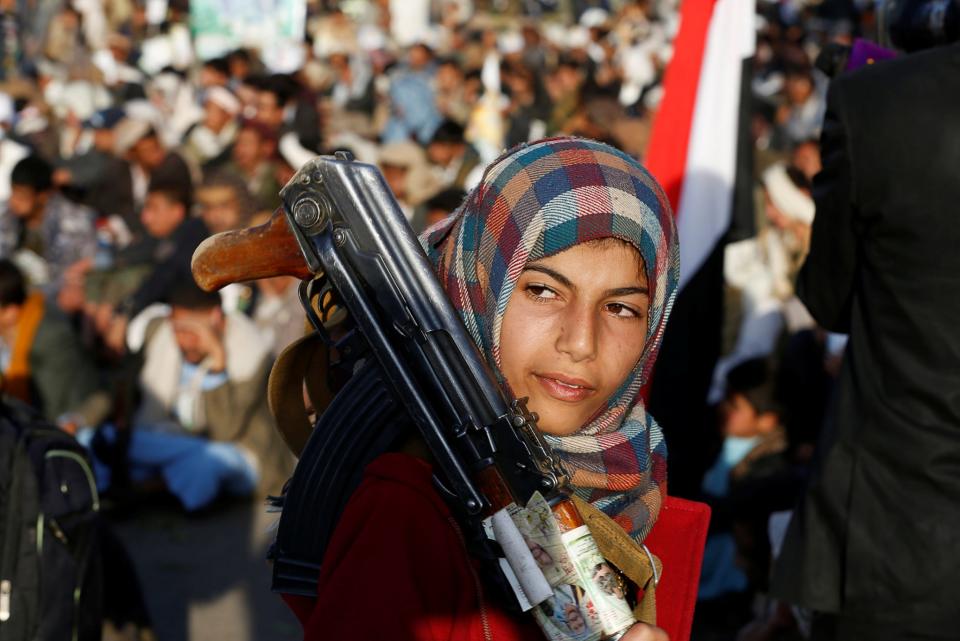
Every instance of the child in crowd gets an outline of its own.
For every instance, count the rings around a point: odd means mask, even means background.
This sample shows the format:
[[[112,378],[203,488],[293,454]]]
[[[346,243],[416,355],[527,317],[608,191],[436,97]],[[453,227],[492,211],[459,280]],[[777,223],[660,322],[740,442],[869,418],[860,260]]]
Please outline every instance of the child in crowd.
[[[575,492],[610,515],[637,541],[643,541],[656,519],[665,493],[666,451],[660,428],[646,410],[639,390],[650,374],[675,294],[678,275],[678,248],[671,210],[661,187],[634,159],[609,146],[584,139],[556,138],[518,147],[497,159],[454,215],[426,232],[422,239],[436,273],[475,342],[501,383],[539,415],[538,427],[570,470]],[[447,639],[542,639],[530,616],[512,615],[497,607],[488,586],[482,585],[449,509],[433,486],[431,464],[406,449],[376,458],[346,508],[324,557],[316,600],[293,596],[289,601],[303,623],[306,639],[336,638]],[[667,634],[651,625],[635,624],[622,640],[664,640]],[[370,599],[374,585],[390,597]]]
[[[776,380],[773,368],[765,359],[750,359],[731,369],[727,376],[725,398],[720,407],[723,443],[715,462],[705,474],[702,485],[703,499],[712,507],[711,532],[707,541],[700,583],[696,630],[703,628],[697,639],[732,639],[736,631],[750,619],[751,600],[755,591],[765,589],[769,570],[770,549],[767,534],[768,519],[773,512],[790,508],[796,495],[796,476],[789,465],[787,434],[781,423],[781,409],[776,392]]]

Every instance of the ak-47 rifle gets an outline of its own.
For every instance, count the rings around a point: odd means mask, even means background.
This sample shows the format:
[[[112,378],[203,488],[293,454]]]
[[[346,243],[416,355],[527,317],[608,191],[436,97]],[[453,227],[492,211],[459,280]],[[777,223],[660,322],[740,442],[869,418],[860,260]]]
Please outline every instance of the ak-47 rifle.
[[[436,486],[450,504],[469,540],[485,542],[507,560],[492,564],[505,574],[524,610],[555,596],[515,525],[522,508],[535,497],[569,556],[565,583],[578,583],[599,613],[593,622],[605,638],[617,639],[635,622],[627,603],[593,580],[592,572],[603,560],[573,501],[564,490],[569,480],[562,464],[541,435],[523,399],[509,399],[478,352],[434,274],[430,264],[379,171],[340,152],[334,157],[319,157],[306,164],[281,191],[282,206],[264,226],[212,236],[197,249],[192,263],[195,280],[209,291],[233,282],[280,275],[302,278],[300,296],[309,319],[325,342],[339,355],[338,367],[353,374],[319,418],[284,494],[279,530],[271,555],[274,561],[274,590],[315,596],[320,562],[337,519],[366,462],[399,442],[413,425],[428,448],[434,465]],[[335,341],[324,326],[333,304],[348,311],[350,330]],[[549,637],[557,638],[545,625],[546,617],[537,617]]]

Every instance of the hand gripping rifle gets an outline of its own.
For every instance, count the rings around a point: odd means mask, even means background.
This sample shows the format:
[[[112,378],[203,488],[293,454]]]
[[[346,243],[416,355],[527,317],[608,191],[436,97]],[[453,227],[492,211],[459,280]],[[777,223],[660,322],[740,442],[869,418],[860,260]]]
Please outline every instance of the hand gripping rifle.
[[[300,455],[300,461],[282,497],[282,516],[272,554],[275,591],[315,596],[320,563],[334,526],[367,461],[400,443],[413,426],[428,448],[434,466],[436,487],[450,504],[469,540],[486,542],[488,556],[507,556],[496,564],[505,574],[524,610],[554,596],[509,516],[539,492],[561,533],[576,535],[576,553],[596,557],[596,548],[572,500],[563,491],[569,479],[559,459],[543,439],[523,399],[509,399],[488,368],[436,278],[430,264],[378,170],[339,152],[335,157],[319,157],[306,164],[280,192],[282,205],[262,227],[220,234],[203,242],[194,255],[193,272],[200,287],[213,291],[231,282],[281,275],[301,278],[300,296],[309,319],[325,343],[340,357],[335,367],[351,376],[318,420]],[[334,306],[347,310],[349,329],[335,340],[326,329]],[[606,638],[619,638],[634,620],[613,616],[601,623]],[[491,530],[499,543],[489,541]]]

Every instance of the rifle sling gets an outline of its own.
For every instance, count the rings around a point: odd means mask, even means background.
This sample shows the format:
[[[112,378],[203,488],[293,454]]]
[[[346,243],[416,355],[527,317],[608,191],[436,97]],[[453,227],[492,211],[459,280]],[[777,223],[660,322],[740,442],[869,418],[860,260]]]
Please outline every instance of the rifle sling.
[[[329,364],[329,349],[318,333],[312,332],[291,343],[279,356],[274,364],[269,377],[267,393],[269,406],[278,429],[288,447],[296,456],[300,456],[313,430],[305,408],[302,392],[305,383],[309,398],[317,414],[321,414],[330,404],[334,395],[327,384],[327,375]]]
[[[321,414],[302,449],[299,462],[285,490],[277,535],[269,554],[274,563],[272,590],[283,593],[316,596],[320,567],[325,551],[349,499],[360,484],[365,467],[381,454],[396,449],[410,432],[410,423],[403,406],[392,397],[376,364],[366,362],[348,381]],[[288,386],[292,391],[282,403],[302,407],[301,383]]]

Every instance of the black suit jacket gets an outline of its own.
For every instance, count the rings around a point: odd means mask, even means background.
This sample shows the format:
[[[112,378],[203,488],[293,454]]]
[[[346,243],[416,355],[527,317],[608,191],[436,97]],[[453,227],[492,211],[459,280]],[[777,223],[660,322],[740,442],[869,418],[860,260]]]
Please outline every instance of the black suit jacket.
[[[833,410],[825,428],[810,487],[792,523],[774,578],[775,594],[819,611],[838,612],[858,630],[842,638],[957,638],[960,634],[960,44],[888,61],[838,78],[831,86],[821,143],[824,168],[814,181],[816,210],[810,255],[799,276],[798,293],[818,322],[830,330],[851,333]]]

